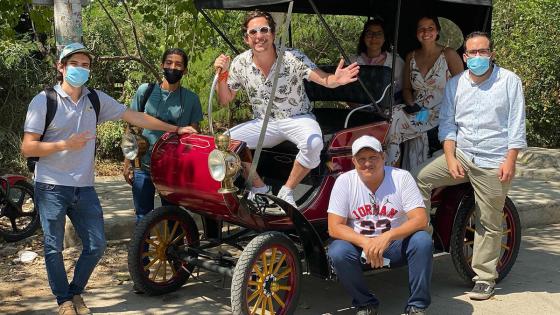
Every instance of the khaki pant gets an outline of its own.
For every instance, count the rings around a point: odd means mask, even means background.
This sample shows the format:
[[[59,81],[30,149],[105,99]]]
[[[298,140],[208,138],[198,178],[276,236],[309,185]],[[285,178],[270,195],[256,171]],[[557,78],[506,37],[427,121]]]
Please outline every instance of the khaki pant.
[[[421,165],[414,173],[416,179],[429,214],[431,207],[430,199],[432,190],[439,187],[455,185],[461,183],[470,182],[474,189],[475,201],[475,209],[477,218],[473,252],[472,267],[476,275],[472,280],[494,283],[498,276],[496,269],[501,250],[503,210],[506,196],[511,185],[510,183],[501,183],[498,177],[498,169],[490,169],[478,167],[457,150],[456,155],[465,171],[465,176],[461,179],[455,179],[450,175],[445,157],[441,154]]]

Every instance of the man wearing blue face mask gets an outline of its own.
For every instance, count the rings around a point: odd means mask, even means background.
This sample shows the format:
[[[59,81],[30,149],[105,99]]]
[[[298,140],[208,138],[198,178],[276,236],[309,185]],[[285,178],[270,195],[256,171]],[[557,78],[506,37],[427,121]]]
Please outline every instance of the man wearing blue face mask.
[[[502,217],[504,202],[514,176],[516,159],[519,151],[527,147],[525,125],[525,107],[521,79],[512,72],[493,64],[492,42],[489,34],[482,32],[474,32],[466,37],[463,58],[469,69],[447,81],[440,116],[439,140],[443,142],[444,154],[420,166],[415,175],[426,206],[429,211],[431,191],[435,188],[469,182],[474,189],[477,219],[473,250],[472,267],[476,274],[473,280],[474,286],[468,297],[474,300],[486,300],[494,294],[495,282],[498,276],[496,268],[500,256],[502,233]]]
[[[86,47],[79,43],[72,43],[63,48],[57,65],[59,84],[36,95],[29,105],[25,124],[21,150],[25,157],[39,157],[35,169],[35,200],[40,216],[44,237],[44,256],[50,286],[59,306],[58,313],[66,315],[91,313],[83,301],[81,295],[96,265],[102,256],[106,245],[102,209],[94,187],[94,173],[96,125],[109,120],[123,119],[131,124],[146,128],[183,134],[193,132],[190,127],[179,127],[166,123],[146,114],[130,110],[103,92],[87,88],[83,85],[89,80],[92,55]],[[73,278],[69,284],[62,255],[66,215],[70,218],[75,229],[82,242],[83,250],[75,266]],[[55,106],[55,113],[47,110],[48,104],[53,99]],[[52,115],[48,120],[46,116],[49,111]]]

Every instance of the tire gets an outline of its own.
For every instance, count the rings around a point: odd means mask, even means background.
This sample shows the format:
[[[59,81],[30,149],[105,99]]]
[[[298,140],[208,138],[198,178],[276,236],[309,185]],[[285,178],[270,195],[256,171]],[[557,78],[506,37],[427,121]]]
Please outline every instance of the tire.
[[[301,284],[301,264],[296,247],[288,237],[278,232],[268,232],[259,235],[250,241],[240,256],[234,270],[231,288],[231,297],[232,311],[233,315],[258,314],[276,314],[280,315],[293,314],[297,306]]]
[[[8,193],[11,200],[12,204],[7,203],[6,196],[2,197],[0,201],[0,237],[9,242],[13,242],[21,240],[33,235],[40,226],[40,221],[39,214],[35,206],[34,199],[34,190],[33,185],[25,181],[19,181],[11,186]],[[12,206],[14,203],[16,207]]]
[[[475,221],[474,210],[474,197],[471,196],[462,202],[455,218],[452,233],[450,245],[450,250],[454,266],[460,277],[470,284],[472,284],[472,279],[475,275],[471,265],[473,249]],[[496,282],[498,282],[505,278],[515,263],[518,254],[521,241],[521,226],[518,212],[512,201],[506,196],[504,207],[504,230],[502,242],[501,252],[497,267],[498,275]]]
[[[171,249],[177,249],[184,245],[195,247],[199,245],[199,233],[195,222],[188,212],[174,206],[163,206],[148,213],[136,227],[130,243],[128,258],[128,269],[136,290],[143,292],[149,295],[159,295],[171,292],[176,290],[185,284],[193,270],[194,266],[185,263],[177,257],[169,254]]]

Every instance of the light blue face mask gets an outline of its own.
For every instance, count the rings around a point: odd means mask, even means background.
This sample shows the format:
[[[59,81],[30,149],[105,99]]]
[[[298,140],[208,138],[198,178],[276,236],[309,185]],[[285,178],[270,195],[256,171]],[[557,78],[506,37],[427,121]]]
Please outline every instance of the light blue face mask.
[[[65,79],[71,86],[76,87],[80,87],[86,83],[88,81],[89,77],[90,70],[82,67],[78,67],[72,66],[68,65],[70,66],[67,66]]]
[[[420,123],[425,123],[428,121],[429,115],[429,110],[424,107],[422,107],[422,108],[416,115],[416,121]]]
[[[477,76],[481,76],[485,74],[488,70],[490,66],[490,57],[486,56],[474,56],[476,57],[471,57],[467,59],[467,66],[472,73]]]

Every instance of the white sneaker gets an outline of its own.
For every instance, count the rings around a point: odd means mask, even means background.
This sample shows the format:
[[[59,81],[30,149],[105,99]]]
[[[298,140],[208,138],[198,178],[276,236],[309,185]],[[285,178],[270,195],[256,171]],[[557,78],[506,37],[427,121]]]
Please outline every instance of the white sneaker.
[[[294,207],[297,208],[297,206],[294,199],[293,190],[286,187],[287,186],[282,186],[282,187],[278,193],[277,196],[278,198],[282,199]]]
[[[256,194],[267,194],[271,192],[271,186],[267,185],[260,187],[251,187],[247,197],[248,200],[255,201]]]

